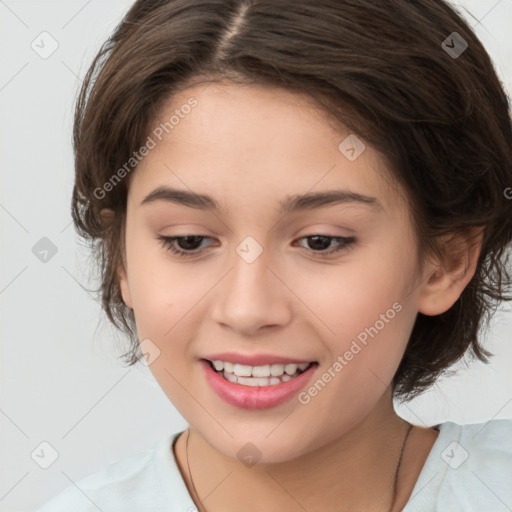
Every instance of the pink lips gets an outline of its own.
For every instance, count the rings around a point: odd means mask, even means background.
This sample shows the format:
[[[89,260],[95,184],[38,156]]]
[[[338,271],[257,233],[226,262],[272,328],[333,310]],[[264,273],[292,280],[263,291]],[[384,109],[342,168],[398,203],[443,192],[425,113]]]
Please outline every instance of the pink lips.
[[[316,370],[317,365],[313,364],[301,374],[282,384],[254,387],[233,383],[225,379],[213,369],[208,361],[200,360],[208,383],[218,396],[228,403],[236,407],[247,409],[265,409],[277,406],[287,401],[297,394],[308,382]],[[267,356],[251,357],[250,361],[258,360],[258,363],[248,363],[249,358],[232,359],[228,354],[215,354],[213,358],[209,355],[208,360],[220,360],[230,362],[236,362],[253,366],[268,364],[277,364],[292,363],[299,364],[309,361],[299,361]]]

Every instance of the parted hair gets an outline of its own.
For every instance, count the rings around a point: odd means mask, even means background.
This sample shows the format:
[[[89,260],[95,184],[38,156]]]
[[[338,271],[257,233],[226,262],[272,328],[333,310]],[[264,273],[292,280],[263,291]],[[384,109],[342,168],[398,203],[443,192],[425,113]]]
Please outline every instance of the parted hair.
[[[484,346],[481,333],[502,301],[512,301],[509,260],[512,235],[512,127],[510,101],[485,48],[456,8],[441,0],[137,0],[96,54],[85,76],[76,101],[73,135],[75,182],[72,195],[72,218],[79,234],[91,248],[101,284],[96,291],[108,319],[129,341],[129,350],[121,356],[128,366],[136,363],[141,355],[133,310],[123,303],[117,271],[123,260],[127,194],[136,165],[121,175],[118,171],[145,142],[161,109],[175,94],[195,84],[229,80],[235,83],[285,88],[309,96],[331,117],[351,130],[385,157],[394,180],[405,193],[422,265],[432,254],[442,259],[447,252],[446,236],[455,238],[473,228],[483,228],[482,246],[474,275],[450,310],[432,317],[418,313],[410,338],[392,383],[394,396],[408,401],[433,385],[466,352],[486,363],[492,355]]]

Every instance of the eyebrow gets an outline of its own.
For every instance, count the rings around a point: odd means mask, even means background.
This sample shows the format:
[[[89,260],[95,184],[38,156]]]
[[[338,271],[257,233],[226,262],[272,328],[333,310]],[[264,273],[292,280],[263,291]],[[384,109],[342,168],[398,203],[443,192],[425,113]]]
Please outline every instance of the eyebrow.
[[[288,214],[294,212],[325,207],[340,204],[354,203],[368,206],[374,209],[384,209],[376,197],[369,196],[354,192],[345,190],[330,190],[322,192],[308,193],[301,195],[297,195],[287,196],[279,205],[280,213]],[[217,211],[219,212],[223,210],[218,202],[210,196],[164,186],[159,186],[145,197],[140,204],[140,206],[158,201],[164,201],[182,205],[196,209]]]

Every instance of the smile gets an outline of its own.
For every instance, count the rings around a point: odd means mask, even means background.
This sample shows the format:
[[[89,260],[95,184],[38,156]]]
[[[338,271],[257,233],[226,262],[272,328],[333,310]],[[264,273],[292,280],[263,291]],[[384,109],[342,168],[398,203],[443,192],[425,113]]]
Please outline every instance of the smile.
[[[214,359],[214,360],[201,359],[199,362],[203,369],[206,380],[212,390],[225,402],[238,408],[247,409],[268,409],[284,403],[290,400],[300,392],[308,383],[318,367],[318,362],[285,363],[277,363],[258,366],[253,366]]]
[[[224,361],[216,360],[209,362],[213,370],[227,380],[232,383],[255,387],[258,386],[268,386],[277,385],[290,380],[296,377],[308,369],[313,363],[291,364],[278,364],[258,366],[254,366],[246,365]]]

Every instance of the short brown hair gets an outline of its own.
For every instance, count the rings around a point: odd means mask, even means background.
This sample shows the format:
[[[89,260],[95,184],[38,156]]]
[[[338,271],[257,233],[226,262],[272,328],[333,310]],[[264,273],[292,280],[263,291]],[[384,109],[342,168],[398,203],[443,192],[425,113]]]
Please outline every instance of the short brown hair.
[[[445,234],[459,234],[472,227],[485,227],[475,274],[454,305],[442,315],[428,316],[418,313],[404,356],[393,380],[394,395],[409,400],[427,388],[469,349],[484,363],[492,354],[484,349],[478,331],[503,300],[512,300],[505,292],[511,284],[507,268],[512,231],[512,201],[505,192],[512,187],[512,127],[509,101],[484,47],[458,12],[442,0],[235,0],[137,0],[96,55],[86,75],[76,105],[73,140],[76,178],[72,199],[72,215],[78,233],[92,244],[101,279],[101,303],[110,321],[130,338],[130,351],[122,356],[130,366],[141,357],[133,311],[123,303],[116,271],[122,262],[129,176],[112,186],[107,194],[97,192],[145,141],[160,108],[176,93],[198,83],[229,79],[234,82],[284,88],[312,96],[327,112],[365,140],[387,159],[395,179],[405,189],[422,261],[430,254],[442,256],[445,249],[440,241]],[[458,56],[447,50],[465,43],[468,47]],[[114,211],[108,220],[99,214],[105,207]]]

